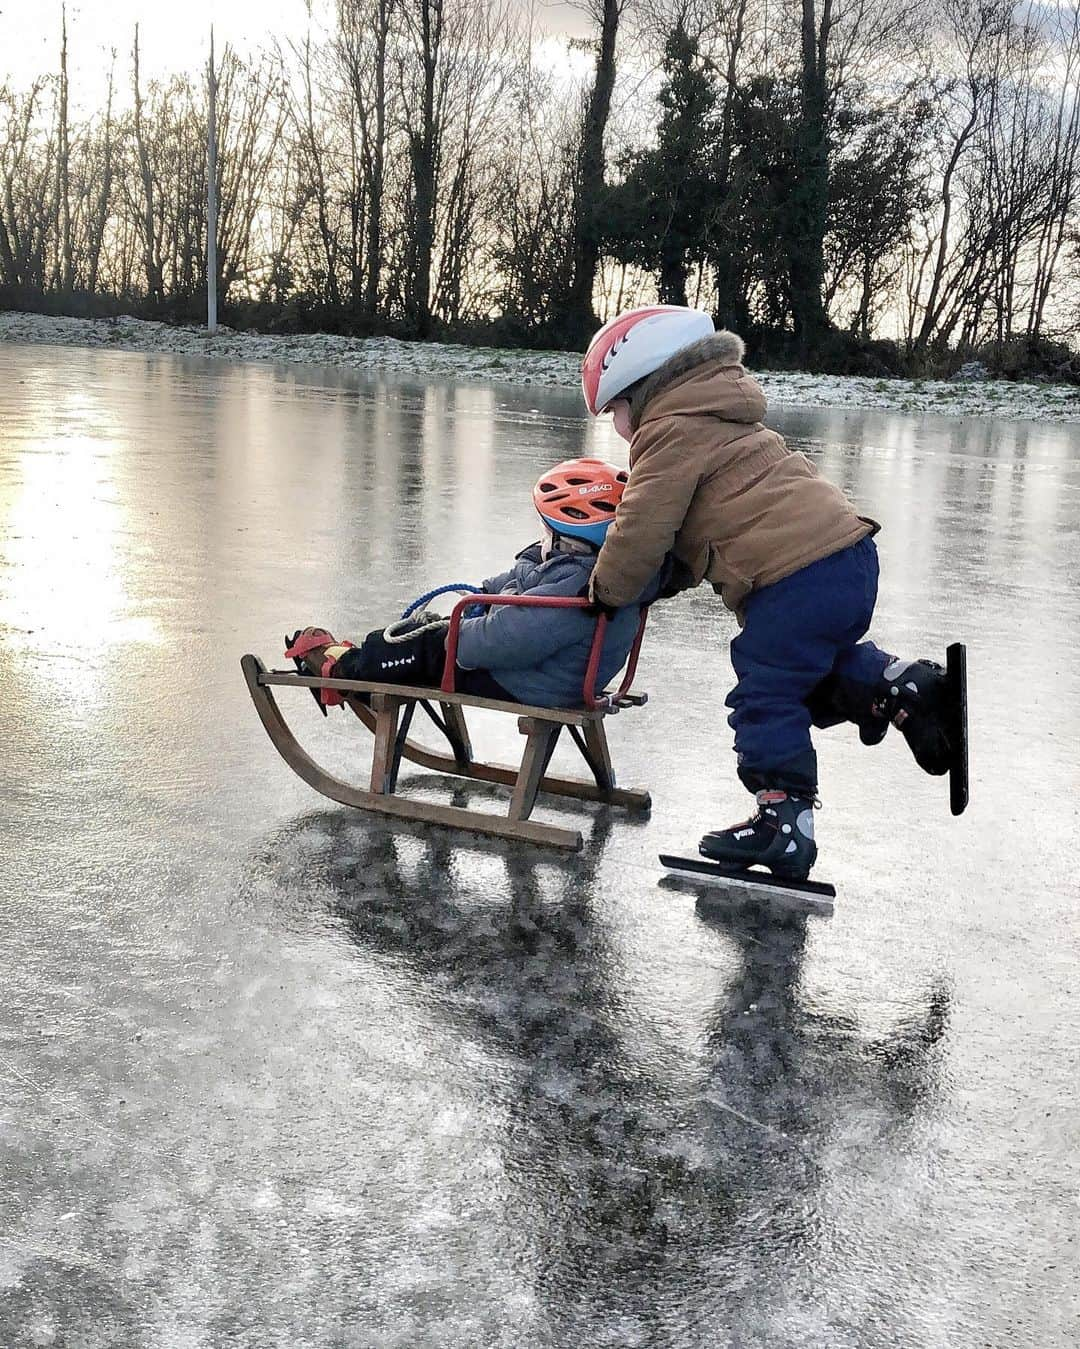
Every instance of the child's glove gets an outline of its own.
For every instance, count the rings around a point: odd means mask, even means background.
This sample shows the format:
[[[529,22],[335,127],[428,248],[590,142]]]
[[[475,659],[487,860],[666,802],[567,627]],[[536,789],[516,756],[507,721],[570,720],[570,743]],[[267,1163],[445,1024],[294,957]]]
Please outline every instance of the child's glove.
[[[695,582],[693,573],[689,567],[679,559],[669,554],[657,598],[661,600],[673,598],[687,589],[694,588]]]
[[[576,597],[590,600],[590,604],[582,610],[587,616],[597,618],[603,616],[610,620],[614,618],[618,612],[618,608],[605,603],[591,593],[590,584],[586,584],[578,593]]]

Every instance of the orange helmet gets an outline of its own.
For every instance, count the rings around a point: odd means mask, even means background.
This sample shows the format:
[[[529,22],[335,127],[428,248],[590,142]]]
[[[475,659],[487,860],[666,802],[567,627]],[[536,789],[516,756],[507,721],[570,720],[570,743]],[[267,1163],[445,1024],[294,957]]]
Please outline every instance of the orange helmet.
[[[598,546],[602,545],[608,528],[614,520],[616,508],[622,497],[629,476],[627,471],[596,458],[580,458],[562,462],[543,475],[533,488],[534,504],[544,522],[556,534],[583,539]]]

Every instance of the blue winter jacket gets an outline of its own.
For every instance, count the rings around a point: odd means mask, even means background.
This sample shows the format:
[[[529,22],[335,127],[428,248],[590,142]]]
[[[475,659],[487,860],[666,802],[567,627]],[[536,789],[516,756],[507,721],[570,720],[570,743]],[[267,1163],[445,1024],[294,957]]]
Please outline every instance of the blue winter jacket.
[[[462,621],[456,662],[465,669],[486,669],[519,702],[546,707],[579,707],[596,620],[579,609],[537,608],[507,605],[490,607],[484,616]],[[556,553],[543,561],[539,543],[519,554],[511,570],[483,581],[486,593],[524,594],[574,597],[587,585],[596,556]],[[637,630],[640,605],[653,602],[663,581],[663,572],[648,585],[635,604],[622,608],[608,624],[596,687],[600,689],[615,677],[628,657]]]

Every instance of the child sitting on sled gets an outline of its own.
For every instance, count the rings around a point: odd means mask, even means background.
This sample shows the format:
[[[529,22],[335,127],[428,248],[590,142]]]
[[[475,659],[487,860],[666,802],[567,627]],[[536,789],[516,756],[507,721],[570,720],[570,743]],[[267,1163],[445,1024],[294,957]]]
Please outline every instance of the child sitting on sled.
[[[730,651],[737,682],[727,699],[741,781],[756,796],[758,811],[745,823],[704,835],[701,854],[728,866],[765,865],[777,876],[804,881],[816,859],[812,808],[817,805],[818,772],[809,729],[854,721],[865,744],[880,742],[891,723],[900,729],[920,766],[931,775],[947,773],[958,747],[949,743],[950,710],[944,670],[928,660],[901,660],[862,638],[871,623],[878,584],[877,523],[858,514],[840,490],[761,422],[767,408],[762,389],[743,367],[744,342],[730,331],[716,332],[709,314],[682,306],[655,306],[633,310],[612,320],[594,336],[583,363],[583,392],[590,414],[613,413],[615,430],[629,443],[630,476],[613,526],[607,533],[586,592],[597,610],[616,610],[634,596],[670,552],[692,586],[707,578],[741,622]]]
[[[481,614],[461,622],[456,658],[455,687],[459,692],[542,707],[580,706],[596,620],[582,607],[536,607],[503,605],[486,607]],[[537,481],[532,496],[543,527],[543,538],[517,555],[512,568],[482,582],[485,593],[575,598],[585,588],[627,482],[627,472],[597,459],[584,458],[560,463]],[[438,688],[443,678],[448,620],[427,614],[370,632],[360,645],[338,640],[324,628],[310,626],[294,634],[286,654],[315,676]],[[637,631],[640,607],[655,600],[668,567],[664,558],[626,601],[612,610],[600,659],[598,688],[613,678],[627,659]],[[318,697],[324,706],[343,702],[340,693],[322,688]]]

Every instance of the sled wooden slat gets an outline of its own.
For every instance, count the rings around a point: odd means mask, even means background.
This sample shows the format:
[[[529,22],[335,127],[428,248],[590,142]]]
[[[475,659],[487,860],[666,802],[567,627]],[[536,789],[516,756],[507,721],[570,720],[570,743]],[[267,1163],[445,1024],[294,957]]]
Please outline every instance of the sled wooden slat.
[[[517,840],[575,852],[582,847],[581,833],[531,821],[529,817],[539,793],[647,811],[652,803],[646,790],[615,788],[603,720],[612,709],[578,710],[538,708],[441,690],[347,680],[323,679],[267,669],[258,657],[248,654],[240,660],[248,688],[265,730],[282,758],[305,782],[330,799],[349,806],[400,819],[448,826],[480,835]],[[344,693],[347,704],[375,738],[369,791],[344,782],[320,767],[298,743],[280,710],[271,687],[334,688]],[[501,785],[513,789],[508,817],[396,796],[398,767],[402,759],[449,775]],[[515,714],[526,743],[520,768],[474,761],[463,708],[476,707]],[[563,726],[572,727],[597,782],[549,776],[546,770]],[[415,706],[440,707],[442,728],[454,752],[444,755],[407,738]],[[356,696],[360,693],[370,694],[370,706]]]
[[[522,717],[519,721],[519,729],[527,738],[520,771],[515,784],[509,811],[509,819],[516,821],[528,819],[535,803],[540,785],[549,763],[562,727],[559,723],[544,722],[538,719]]]
[[[594,722],[584,727],[584,738],[587,748],[586,759],[593,771],[598,788],[610,792],[615,786],[615,776],[606,737],[598,731]]]
[[[395,787],[400,753],[397,741],[402,700],[388,695],[381,694],[373,696],[373,702],[377,715],[376,733],[371,776],[371,792],[381,795],[392,795]]]
[[[608,714],[602,709],[588,710],[542,708],[454,692],[375,682],[314,677],[276,670],[267,670],[263,666],[259,677],[260,684],[332,689],[344,692],[382,693],[399,696],[411,700],[426,700],[460,706],[471,706],[538,718],[563,724],[583,726]]]
[[[455,752],[455,764],[460,768],[466,767],[472,757],[471,742],[463,711],[460,705],[441,701],[440,706],[449,739]]]

